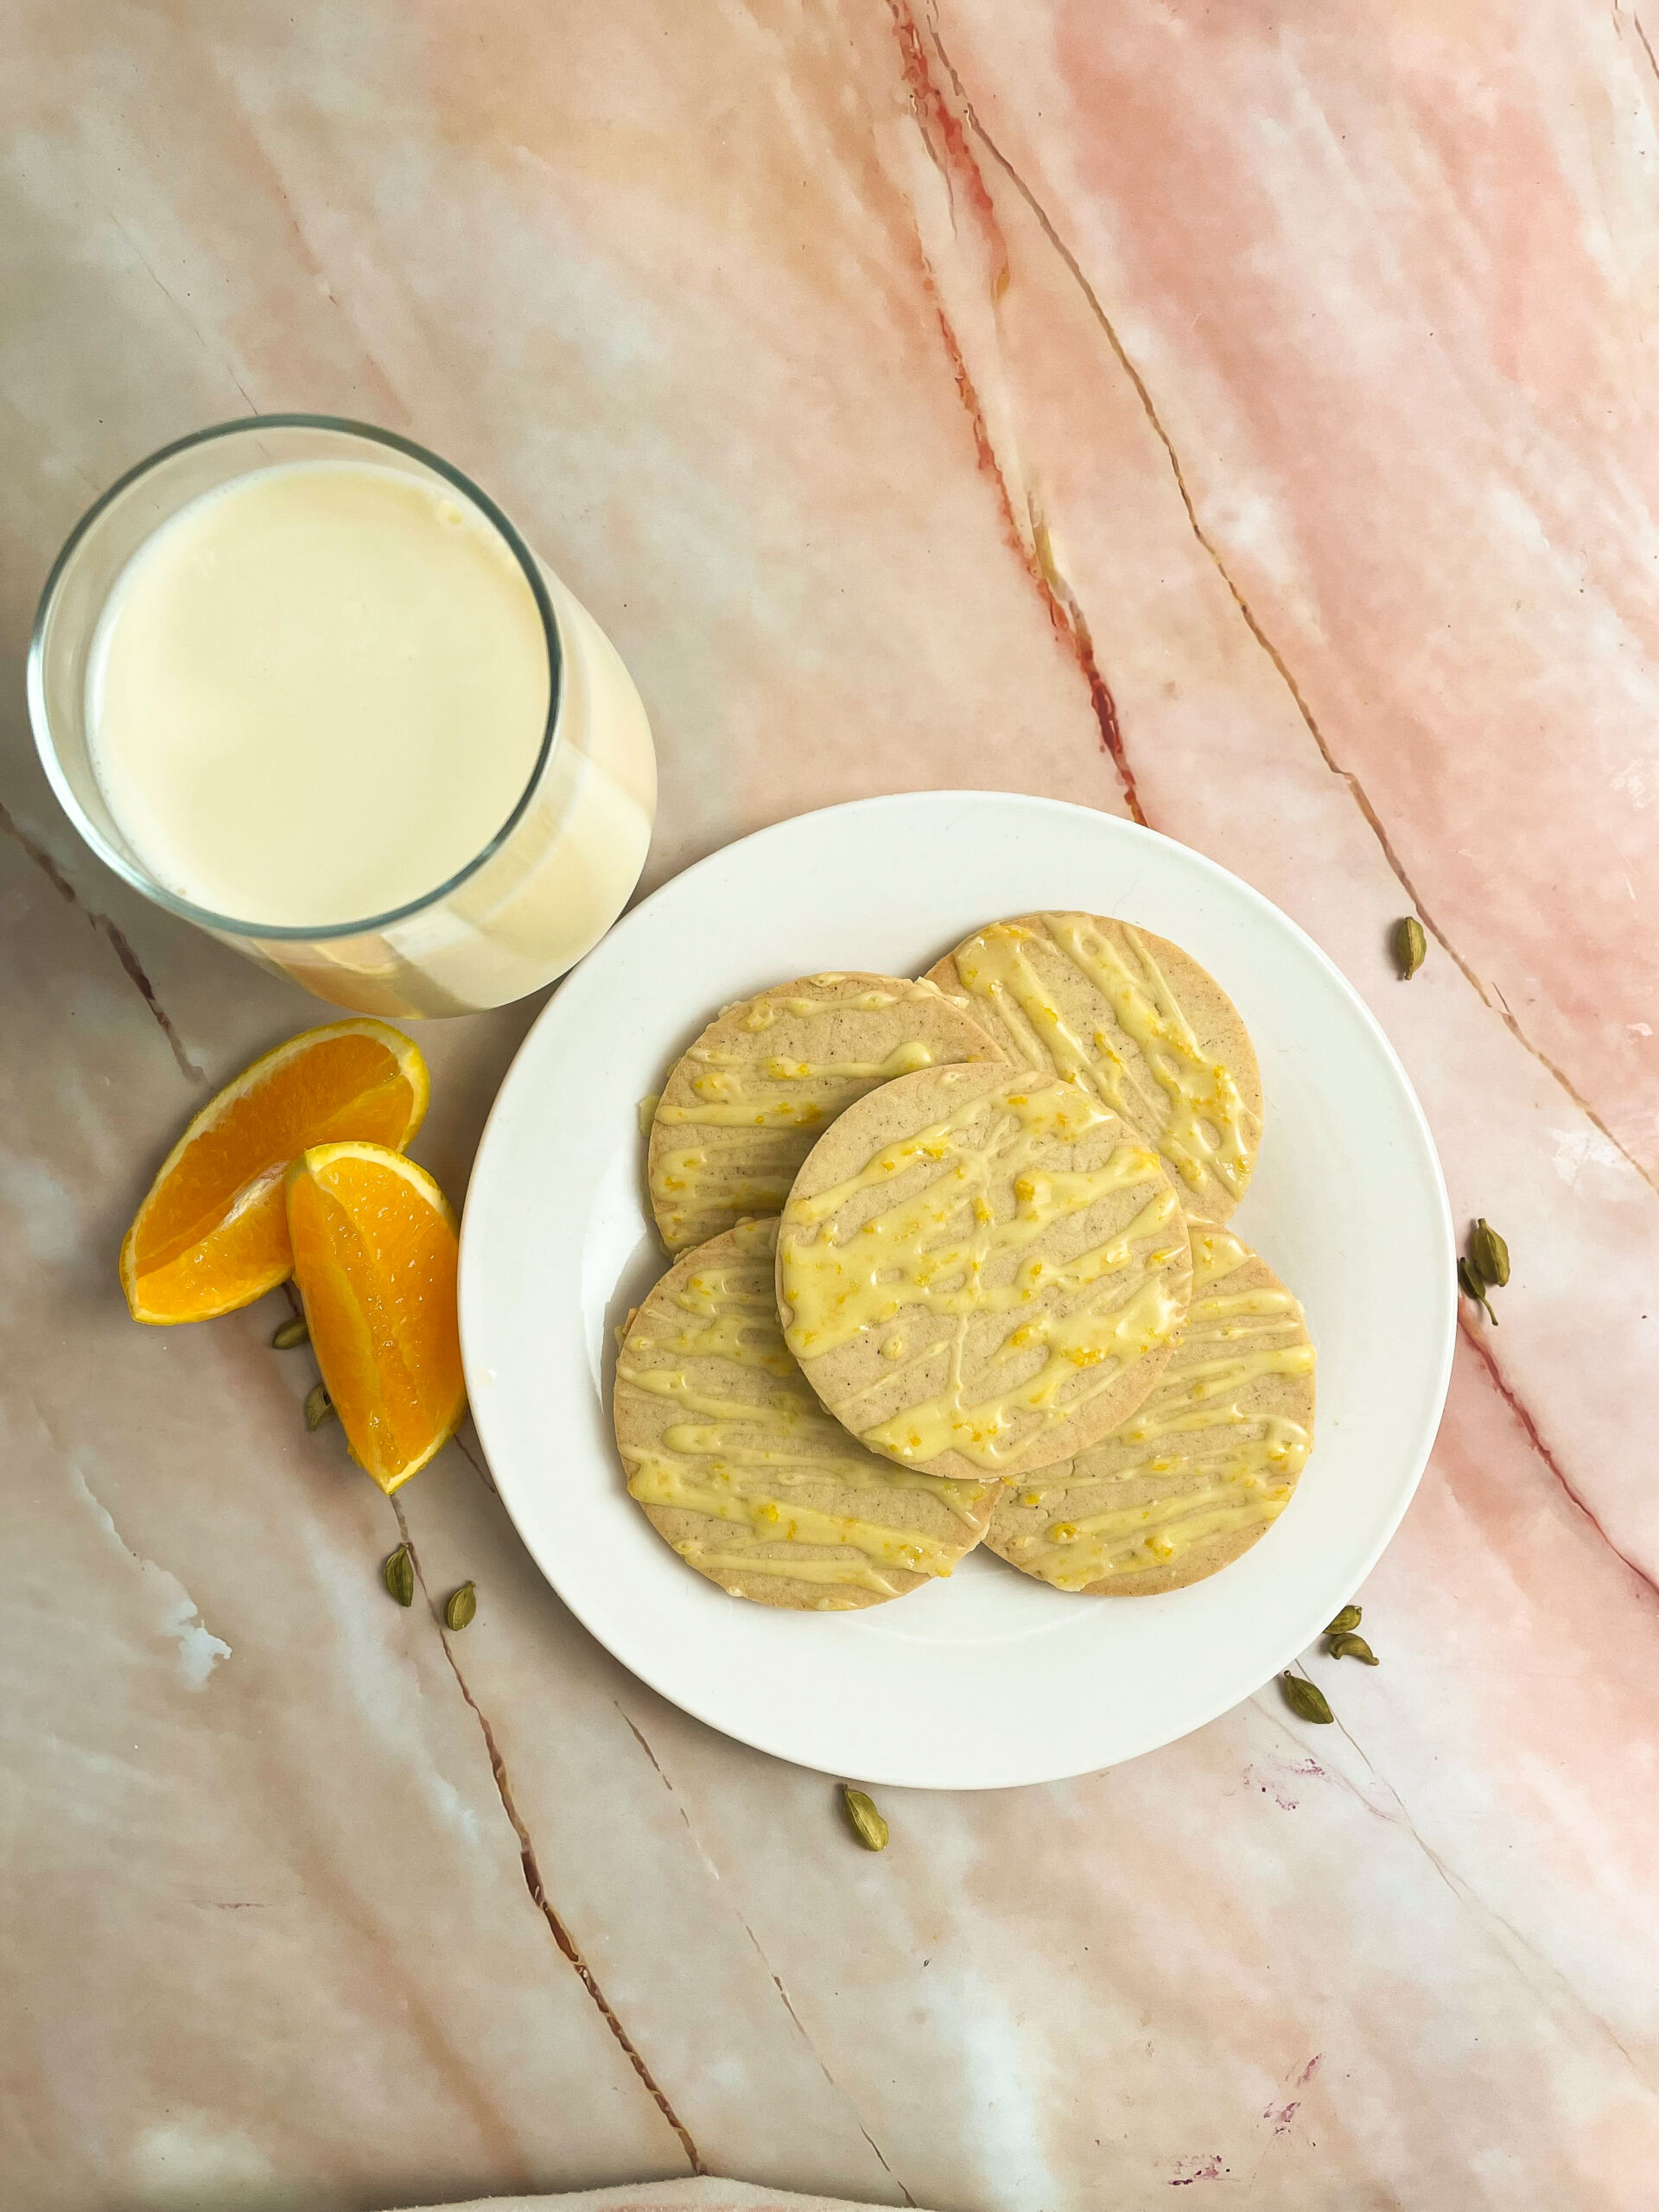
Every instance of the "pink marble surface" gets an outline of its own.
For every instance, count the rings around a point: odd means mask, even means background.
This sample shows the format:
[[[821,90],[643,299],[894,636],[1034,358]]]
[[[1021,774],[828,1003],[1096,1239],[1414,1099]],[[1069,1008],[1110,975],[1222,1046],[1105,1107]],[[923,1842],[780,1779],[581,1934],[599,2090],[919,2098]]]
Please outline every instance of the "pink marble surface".
[[[1351,5],[736,0],[108,4],[23,0],[8,16],[0,139],[0,613],[5,654],[0,873],[4,1541],[0,2194],[51,2212],[352,2208],[709,2171],[959,2212],[1118,2212],[1176,2202],[1281,2208],[1649,2208],[1659,2202],[1658,1756],[1659,1398],[1659,68],[1637,13],[1543,0]],[[757,823],[861,792],[957,784],[1042,791],[1143,817],[1237,869],[1313,932],[1377,1009],[1429,1109],[1458,1211],[1498,1221],[1516,1261],[1498,1332],[1467,1326],[1431,1472],[1363,1599],[1384,1666],[1343,1672],[1337,1729],[1302,1729],[1270,1690],[1180,1745],[1079,1783],[974,1798],[886,1793],[895,1844],[873,1860],[841,1835],[827,1783],[716,1738],[632,1681],[562,1612],[465,1450],[449,1450],[404,1496],[429,1590],[477,1577],[480,1618],[460,1639],[378,1590],[394,1512],[297,1418],[307,1373],[265,1351],[270,1311],[173,1333],[130,1326],[111,1269],[120,1230],[162,1149],[209,1088],[316,1008],[143,905],[79,852],[31,761],[18,664],[45,565],[85,501],[143,451],[208,419],[287,406],[367,415],[447,451],[501,497],[623,648],[658,727],[664,791],[651,881]],[[435,1108],[417,1149],[455,1196],[529,1006],[432,1033]],[[1414,900],[1435,942],[1408,990],[1392,980],[1382,933]]]

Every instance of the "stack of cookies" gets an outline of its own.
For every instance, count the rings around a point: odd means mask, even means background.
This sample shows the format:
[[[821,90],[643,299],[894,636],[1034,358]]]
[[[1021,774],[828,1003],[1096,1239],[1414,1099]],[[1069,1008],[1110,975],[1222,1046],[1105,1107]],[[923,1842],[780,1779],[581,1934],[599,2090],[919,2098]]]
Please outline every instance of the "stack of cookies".
[[[1290,1498],[1313,1441],[1313,1354],[1298,1302],[1263,1261],[1224,1226],[1246,1191],[1260,1142],[1262,1098],[1255,1056],[1238,1012],[1207,973],[1174,944],[1120,921],[1054,912],[986,925],[918,980],[827,973],[780,984],[721,1013],[671,1070],[649,1130],[651,1204],[675,1263],[630,1319],[620,1347],[613,1410],[630,1492],[679,1557],[732,1595],[794,1610],[849,1610],[906,1595],[980,1545],[1058,1592],[1111,1596],[1165,1592],[1214,1574],[1262,1536]]]

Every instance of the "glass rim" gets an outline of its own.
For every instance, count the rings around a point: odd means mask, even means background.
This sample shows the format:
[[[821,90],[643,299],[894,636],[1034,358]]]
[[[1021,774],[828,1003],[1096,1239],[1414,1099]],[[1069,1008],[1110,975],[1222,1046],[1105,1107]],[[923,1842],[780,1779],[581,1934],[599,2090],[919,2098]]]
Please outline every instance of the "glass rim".
[[[461,471],[414,440],[352,418],[306,412],[283,412],[237,418],[201,429],[156,450],[124,473],[82,513],[55,557],[38,601],[26,659],[28,705],[38,755],[56,798],[88,848],[128,884],[166,911],[218,934],[288,943],[334,940],[377,933],[438,905],[476,874],[503,846],[525,815],[556,746],[563,684],[563,645],[556,618],[537,559],[502,509]],[[550,692],[545,728],[524,790],[499,830],[462,867],[427,893],[386,912],[343,923],[307,926],[260,923],[218,913],[169,891],[113,848],[82,808],[62,769],[46,702],[43,671],[46,629],[61,580],[86,533],[113,503],[149,473],[180,454],[226,435],[272,429],[309,429],[344,434],[392,448],[423,463],[456,488],[498,531],[521,568],[540,614],[548,655]]]

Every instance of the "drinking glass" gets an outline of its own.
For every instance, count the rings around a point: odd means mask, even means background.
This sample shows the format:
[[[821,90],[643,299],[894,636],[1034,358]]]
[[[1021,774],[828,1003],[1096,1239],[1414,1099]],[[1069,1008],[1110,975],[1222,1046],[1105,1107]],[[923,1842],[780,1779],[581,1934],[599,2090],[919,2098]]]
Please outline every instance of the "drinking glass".
[[[318,415],[276,415],[215,425],[158,452],[121,479],[82,518],[54,564],[37,613],[27,666],[29,713],[41,759],[58,798],[89,847],[138,892],[256,961],[345,1009],[399,1018],[448,1014],[505,1004],[558,977],[592,949],[626,905],[644,865],[654,818],[657,772],[644,704],[613,645],[566,587],[537,559],[499,508],[459,470],[411,442],[372,426]],[[88,719],[88,674],[100,617],[127,564],[151,536],[192,501],[262,468],[311,461],[369,463],[434,482],[466,502],[506,544],[530,584],[543,625],[550,674],[548,719],[537,760],[519,799],[488,842],[442,884],[395,910],[327,927],[276,926],[202,909],[157,883],[115,820],[95,773]]]

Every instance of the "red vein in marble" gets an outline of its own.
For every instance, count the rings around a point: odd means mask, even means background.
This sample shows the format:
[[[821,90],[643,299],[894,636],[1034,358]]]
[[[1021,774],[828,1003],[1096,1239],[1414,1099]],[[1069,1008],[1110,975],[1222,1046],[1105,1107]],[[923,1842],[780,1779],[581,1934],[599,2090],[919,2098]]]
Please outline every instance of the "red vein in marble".
[[[996,251],[997,263],[993,286],[994,297],[999,297],[1008,279],[1011,262],[993,199],[973,154],[961,121],[948,105],[931,78],[920,33],[907,0],[887,0],[900,52],[903,73],[926,137],[935,133],[944,146],[947,159],[938,164],[948,179],[953,169],[967,191],[969,200]],[[934,43],[938,48],[937,31],[930,21]],[[950,72],[958,93],[962,86]]]
[[[168,1042],[179,1069],[188,1078],[205,1085],[210,1078],[190,1056],[129,940],[109,916],[86,905],[49,852],[22,829],[3,804],[0,804],[0,831],[12,838],[63,899],[84,916],[91,927],[108,943],[130,981],[136,986]]]
[[[1034,503],[1029,503],[1030,541],[1020,528],[1007,481],[989,435],[982,406],[959,340],[944,308],[923,251],[924,283],[935,308],[960,397],[971,423],[979,467],[993,481],[1002,512],[1007,540],[1040,594],[1056,635],[1075,657],[1088,690],[1103,748],[1115,765],[1128,809],[1135,822],[1147,825],[1122,732],[1115,700],[1099,667],[1088,621],[1075,593],[1054,558],[1046,524]],[[963,127],[932,81],[919,31],[905,0],[889,0],[904,78],[930,153],[949,185],[960,184],[994,251],[993,307],[1007,286],[1010,266],[1007,247],[991,197]]]
[[[448,1636],[434,1608],[444,1654],[463,1699],[479,1723],[501,1804],[518,1840],[524,1881],[531,1899],[546,1923],[560,1952],[571,1966],[638,2077],[678,2139],[694,2175],[709,2172],[695,2143],[611,2005],[575,1940],[550,1899],[540,1871],[533,1841],[518,1808],[507,1771],[489,1721],[471,1691],[457,1663]],[[423,1597],[432,1605],[417,1554],[402,1506],[394,1497],[391,1501]]]
[[[1659,1192],[1659,1177],[1630,1152],[1560,1065],[1530,1039],[1499,994],[1497,999],[1433,916],[1408,872],[1384,823],[1356,772],[1342,764],[1335,755],[1293,671],[1260,620],[1201,521],[1178,453],[1145,382],[1092,285],[1034,193],[985,129],[939,36],[936,19],[930,15],[930,39],[956,93],[969,128],[1019,194],[1086,300],[1164,451],[1192,531],[1229,593],[1246,628],[1276,671],[1328,770],[1345,785],[1396,879],[1427,928],[1481,1000],[1649,1187]],[[1645,48],[1648,43],[1638,20],[1631,16]]]
[[[1103,745],[1116,767],[1127,804],[1134,819],[1144,826],[1151,826],[1140,800],[1135,777],[1125,747],[1114,698],[1099,670],[1090,627],[1079,601],[1054,557],[1047,523],[1034,496],[1029,501],[1034,545],[1046,593],[1064,607],[1079,662],[1089,686]]]
[[[1484,1366],[1491,1382],[1523,1431],[1532,1448],[1554,1478],[1571,1503],[1581,1513],[1606,1547],[1652,1596],[1659,1599],[1659,1581],[1618,1547],[1542,1438],[1532,1414],[1506,1381],[1492,1350],[1481,1333],[1481,1327],[1460,1311],[1459,1322],[1462,1333]]]

